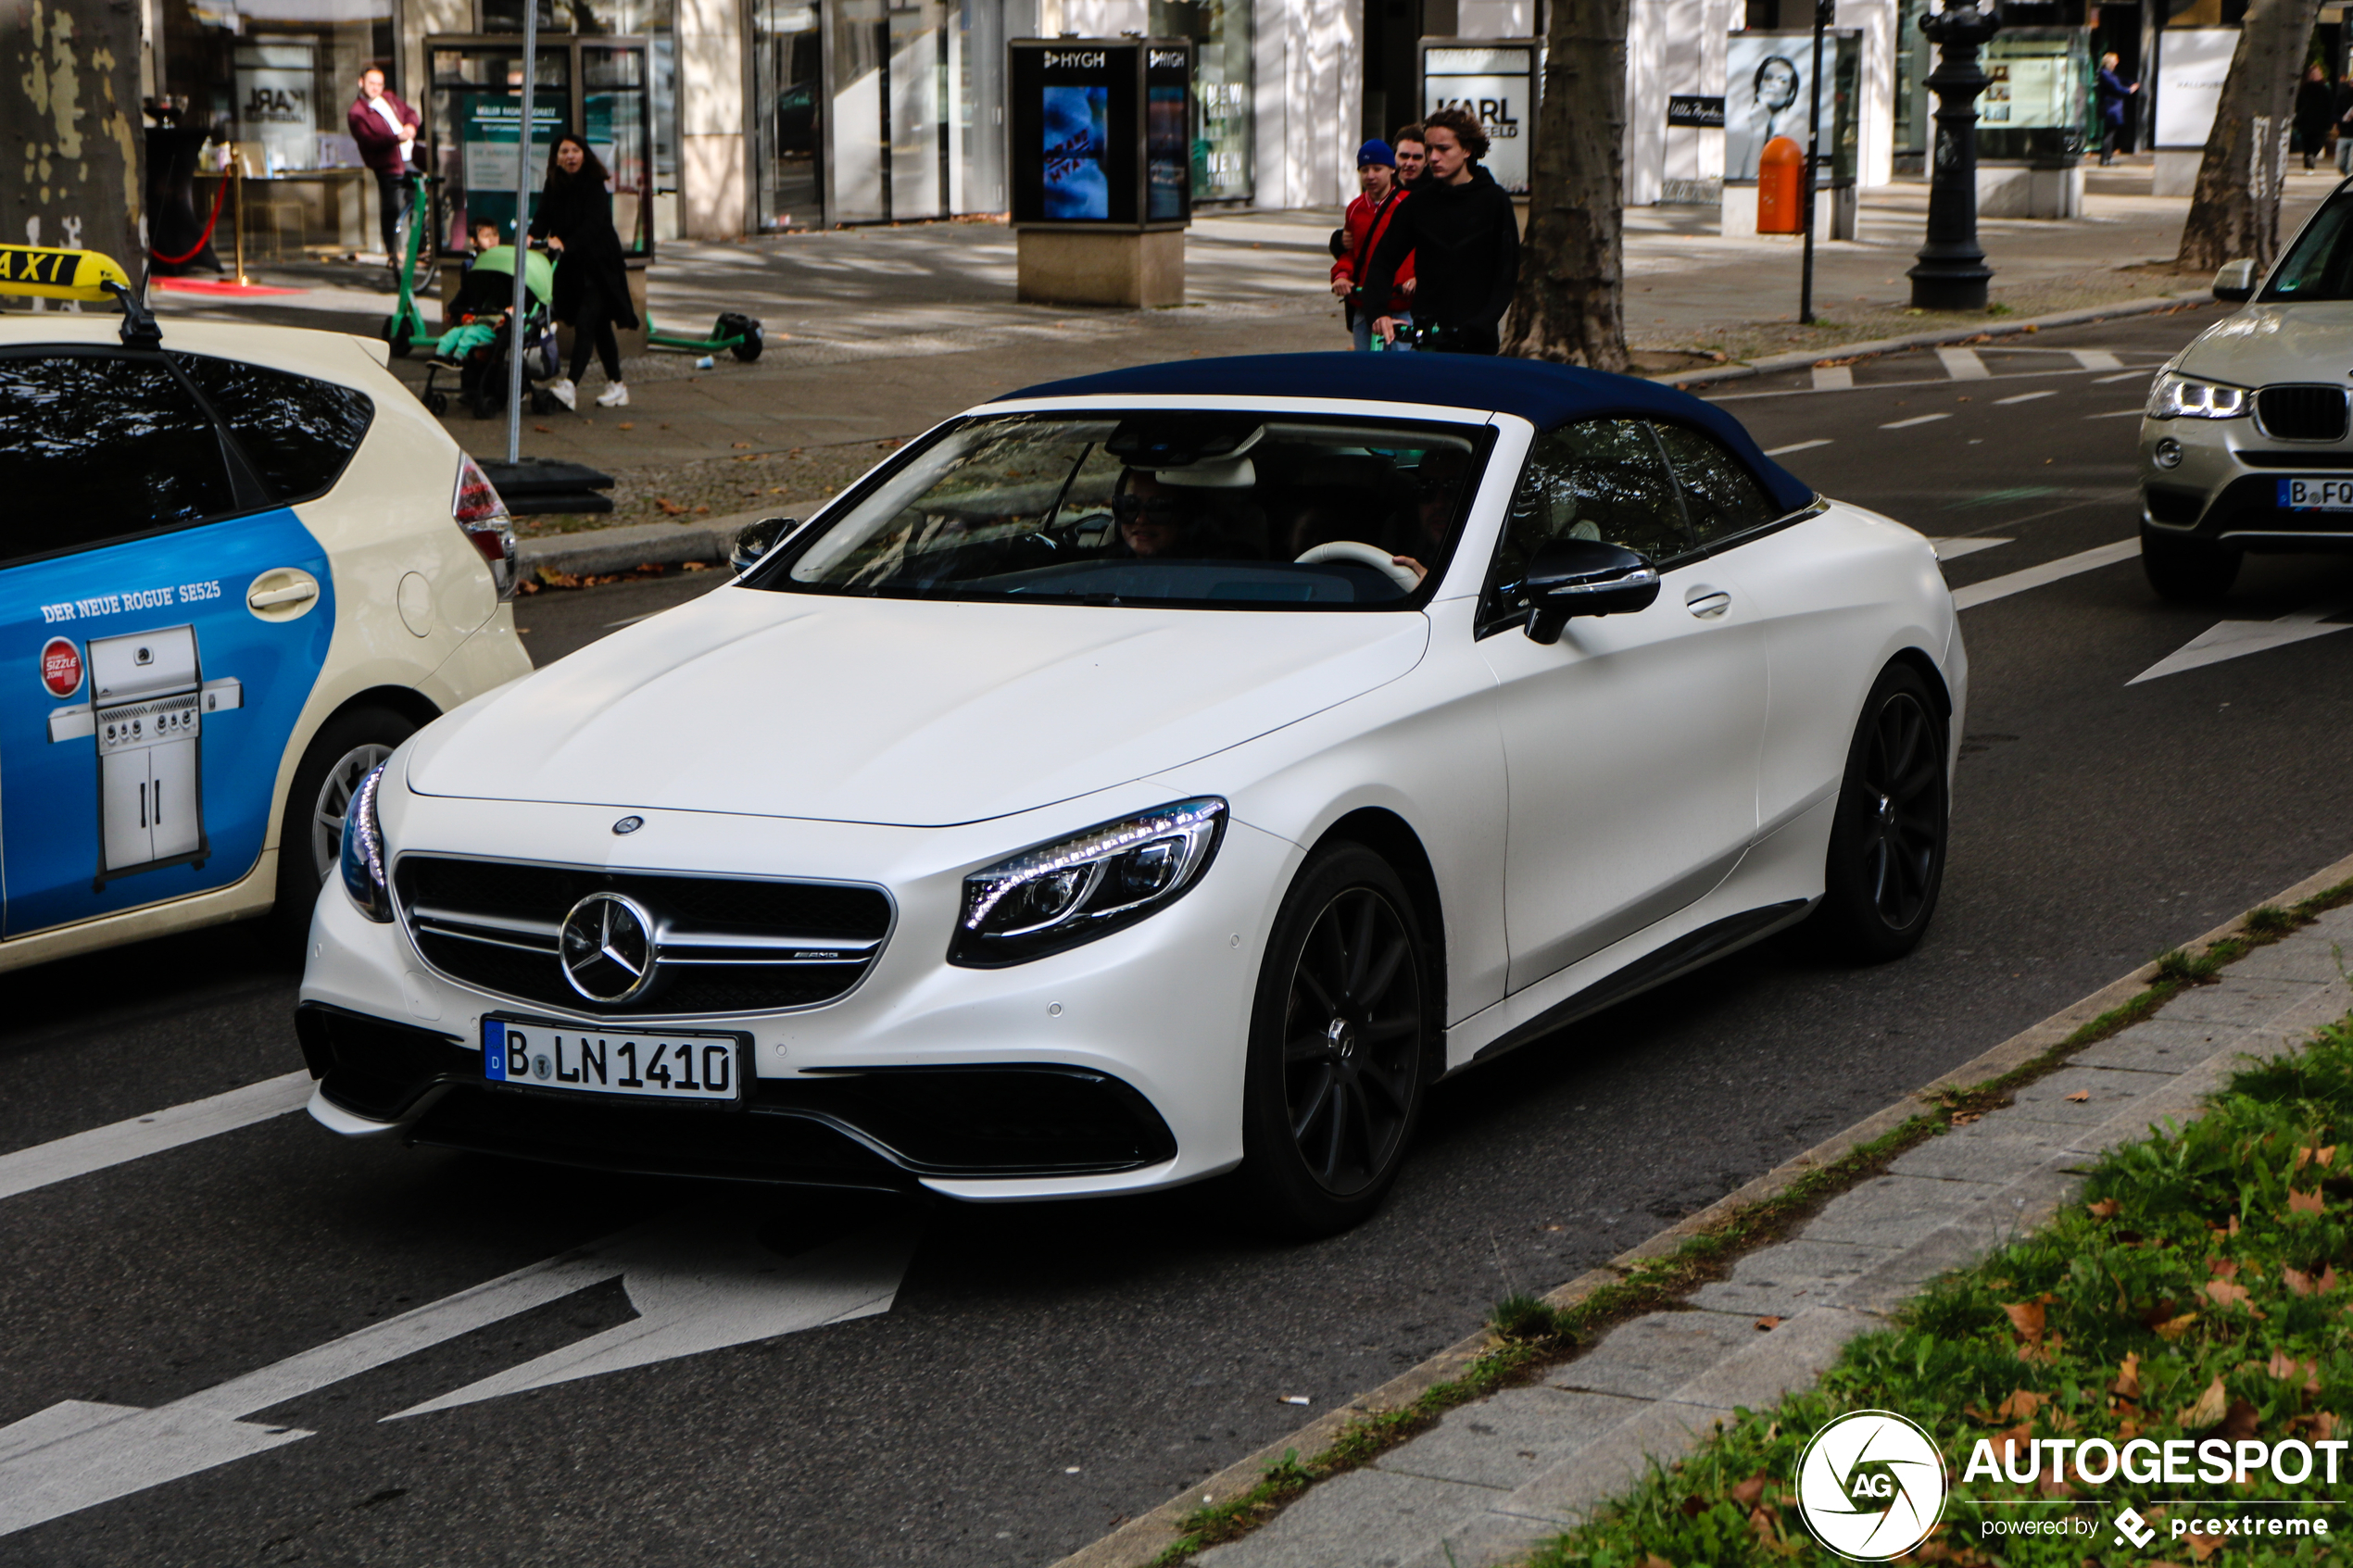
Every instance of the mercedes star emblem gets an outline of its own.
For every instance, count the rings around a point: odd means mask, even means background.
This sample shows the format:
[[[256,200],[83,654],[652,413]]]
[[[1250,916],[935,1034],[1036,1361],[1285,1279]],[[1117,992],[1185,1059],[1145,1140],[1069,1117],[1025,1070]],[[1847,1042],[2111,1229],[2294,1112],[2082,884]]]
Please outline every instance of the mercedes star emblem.
[[[615,835],[627,835],[633,834],[644,825],[644,819],[636,814],[622,818],[613,823],[611,831]]]
[[[561,925],[560,960],[569,984],[583,997],[600,1005],[619,1005],[641,995],[651,982],[659,958],[653,918],[635,901],[620,894],[598,892],[580,899],[568,912]]]

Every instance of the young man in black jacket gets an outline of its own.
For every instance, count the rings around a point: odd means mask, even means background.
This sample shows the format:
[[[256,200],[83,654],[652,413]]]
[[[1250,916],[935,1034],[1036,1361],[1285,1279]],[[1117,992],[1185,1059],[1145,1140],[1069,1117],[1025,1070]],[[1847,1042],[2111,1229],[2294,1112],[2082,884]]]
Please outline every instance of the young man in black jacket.
[[[1488,150],[1489,141],[1472,115],[1448,107],[1425,118],[1426,169],[1408,200],[1399,207],[1365,271],[1364,298],[1386,299],[1395,272],[1410,254],[1415,269],[1414,318],[1418,324],[1437,326],[1437,340],[1422,346],[1450,352],[1492,355],[1498,352],[1500,325],[1514,295],[1519,257],[1518,231],[1512,201],[1478,161]],[[1394,345],[1397,322],[1386,316],[1375,320],[1374,329]]]

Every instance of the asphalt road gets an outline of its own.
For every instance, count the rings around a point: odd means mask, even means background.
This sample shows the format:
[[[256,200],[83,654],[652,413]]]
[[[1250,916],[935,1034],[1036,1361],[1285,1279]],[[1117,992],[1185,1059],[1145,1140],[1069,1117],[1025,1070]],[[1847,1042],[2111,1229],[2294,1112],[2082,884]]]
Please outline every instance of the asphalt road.
[[[2070,574],[1964,612],[1975,678],[1943,911],[1924,948],[1902,963],[1851,972],[1759,948],[1443,1085],[1390,1205],[1360,1231],[1314,1247],[1277,1248],[1242,1237],[1199,1195],[989,1210],[738,1193],[338,1141],[292,1113],[1,1199],[0,1517],[25,1492],[27,1417],[72,1425],[83,1402],[147,1409],[199,1395],[168,1419],[109,1429],[99,1467],[162,1482],[4,1537],[9,1563],[520,1562],[1043,1564],[1469,1331],[1500,1295],[1550,1287],[2180,941],[2353,849],[2353,639],[2325,635],[2130,684],[2213,624],[2353,607],[2353,562],[2258,559],[2222,611],[2163,606],[2129,561]],[[1851,390],[1815,390],[1811,374],[1729,385],[1719,395],[1772,449],[1806,480],[1956,543],[1948,577],[1973,585],[2133,537],[2130,445],[2148,369],[2204,323],[2198,313],[2054,332],[1971,362],[1909,354],[1855,366]],[[289,1073],[294,979],[244,930],[208,933],[0,979],[0,1153]],[[756,1236],[796,1279],[830,1257],[880,1292],[888,1311],[630,1368],[626,1324],[680,1311],[663,1286]],[[527,600],[522,615],[543,659],[704,584],[672,579]],[[394,1413],[585,1343],[614,1370],[386,1422]],[[648,1231],[583,1261],[585,1289],[531,1298],[529,1278],[449,1305],[447,1298],[645,1221]],[[420,1308],[423,1349],[396,1358],[363,1334],[329,1374],[293,1356]],[[891,1248],[915,1236],[902,1278]]]

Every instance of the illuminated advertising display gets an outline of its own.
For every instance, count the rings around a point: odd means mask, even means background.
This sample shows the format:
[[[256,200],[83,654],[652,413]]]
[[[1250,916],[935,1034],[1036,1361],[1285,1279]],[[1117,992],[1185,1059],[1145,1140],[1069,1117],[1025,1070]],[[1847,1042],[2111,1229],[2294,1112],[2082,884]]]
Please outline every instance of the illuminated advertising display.
[[[1122,39],[1015,40],[1010,46],[1009,168],[1012,220],[1018,226],[1098,230],[1179,228],[1189,221],[1192,53],[1190,42]]]

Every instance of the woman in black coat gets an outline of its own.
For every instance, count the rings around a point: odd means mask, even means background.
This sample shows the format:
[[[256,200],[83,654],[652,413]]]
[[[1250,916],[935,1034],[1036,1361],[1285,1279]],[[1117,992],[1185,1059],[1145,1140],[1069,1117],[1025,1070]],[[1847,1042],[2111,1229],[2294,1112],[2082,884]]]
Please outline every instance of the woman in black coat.
[[[575,406],[577,381],[585,372],[592,348],[600,359],[609,385],[596,400],[599,407],[624,407],[629,403],[613,328],[635,329],[639,323],[630,301],[623,246],[612,220],[608,171],[580,138],[566,132],[557,140],[546,184],[530,232],[535,238],[543,236],[558,258],[553,285],[553,310],[557,319],[573,325],[574,339],[569,376],[548,388],[568,408]]]

